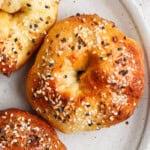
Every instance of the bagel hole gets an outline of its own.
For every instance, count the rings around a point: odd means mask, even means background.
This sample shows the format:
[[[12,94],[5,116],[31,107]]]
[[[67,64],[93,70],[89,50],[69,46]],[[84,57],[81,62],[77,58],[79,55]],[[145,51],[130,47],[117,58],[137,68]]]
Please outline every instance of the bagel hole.
[[[85,70],[80,70],[78,71],[77,72],[77,80],[80,80],[80,78],[85,72]]]

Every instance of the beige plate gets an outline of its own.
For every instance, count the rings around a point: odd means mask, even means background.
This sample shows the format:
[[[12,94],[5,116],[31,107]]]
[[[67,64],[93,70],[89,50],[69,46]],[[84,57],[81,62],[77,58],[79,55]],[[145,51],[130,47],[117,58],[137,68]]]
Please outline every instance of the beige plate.
[[[148,82],[150,62],[148,62],[148,56],[150,56],[150,51],[147,50],[150,48],[147,44],[150,40],[148,32],[145,25],[139,8],[135,5],[134,1],[128,0],[66,0],[62,0],[60,4],[59,11],[59,20],[77,13],[86,13],[91,14],[95,13],[103,17],[114,21],[124,33],[138,41],[145,49],[146,60],[145,58],[146,79],[145,92],[141,102],[139,106],[136,110],[133,116],[128,120],[129,124],[127,126],[125,122],[107,129],[103,129],[99,131],[79,133],[68,135],[63,134],[59,132],[58,133],[62,141],[65,143],[69,150],[139,150],[150,150],[149,140],[150,136],[150,131],[148,128],[150,123],[149,106],[149,89]],[[33,58],[28,64],[9,78],[0,75],[0,109],[12,107],[20,108],[31,111],[31,109],[26,100],[25,91],[25,80],[29,69],[32,63]]]

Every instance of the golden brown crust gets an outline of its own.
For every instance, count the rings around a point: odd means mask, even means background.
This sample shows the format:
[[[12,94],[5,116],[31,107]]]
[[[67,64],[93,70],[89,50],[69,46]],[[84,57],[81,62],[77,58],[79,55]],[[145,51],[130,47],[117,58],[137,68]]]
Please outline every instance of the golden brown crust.
[[[128,118],[133,112],[139,101],[144,89],[144,76],[143,53],[141,47],[136,42],[120,32],[113,22],[108,21],[95,15],[82,15],[71,17],[57,23],[49,32],[40,50],[34,65],[28,74],[27,83],[27,93],[28,99],[31,105],[36,112],[46,119],[55,127],[64,132],[69,133],[79,131],[95,130],[103,127],[107,127],[118,123]]]
[[[7,150],[25,150],[23,149],[30,150],[64,150],[66,149],[64,145],[62,144],[53,128],[45,122],[37,117],[32,115],[27,112],[21,110],[15,109],[9,109],[1,111],[0,112],[0,149]]]
[[[37,0],[29,0],[31,1],[26,0],[16,1],[18,0],[11,1],[13,0],[7,0],[3,1],[0,1],[0,73],[2,73],[8,76],[11,72],[15,71],[21,67],[31,56],[37,49],[40,45],[40,44],[43,39],[43,38],[49,29],[54,23],[56,19],[58,6],[58,0],[49,0],[45,1]]]

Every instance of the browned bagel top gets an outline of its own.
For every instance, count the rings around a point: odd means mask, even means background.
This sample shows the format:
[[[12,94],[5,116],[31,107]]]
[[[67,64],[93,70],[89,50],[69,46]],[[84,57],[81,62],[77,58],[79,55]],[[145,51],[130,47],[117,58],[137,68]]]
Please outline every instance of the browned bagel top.
[[[29,73],[27,81],[27,93],[29,101],[34,109],[52,123],[56,127],[65,132],[74,132],[80,130],[91,130],[115,124],[128,118],[133,112],[144,90],[144,76],[143,53],[141,47],[136,42],[125,35],[119,30],[113,22],[106,20],[95,15],[81,15],[79,16],[74,16],[63,20],[57,23],[49,32],[40,50],[34,65]],[[43,112],[47,109],[47,113]]]
[[[49,29],[54,23],[56,19],[57,15],[58,4],[58,0],[29,0],[31,1],[25,0],[19,0],[21,1],[15,0],[1,0],[0,3],[0,73],[2,73],[8,76],[11,72],[15,71],[21,67],[31,56],[37,49],[41,43],[41,42]]]
[[[55,150],[63,150],[67,149],[65,147],[58,138],[55,132],[52,127],[42,120],[24,111],[16,109],[7,109],[9,110],[0,111],[0,149],[7,150]]]

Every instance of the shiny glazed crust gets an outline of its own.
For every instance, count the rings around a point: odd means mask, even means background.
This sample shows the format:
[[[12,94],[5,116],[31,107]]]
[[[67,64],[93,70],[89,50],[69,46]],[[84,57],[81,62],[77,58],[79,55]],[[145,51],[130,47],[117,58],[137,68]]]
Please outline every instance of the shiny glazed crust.
[[[24,111],[16,109],[10,109],[6,110],[0,111],[0,149],[3,150],[66,150],[65,146],[61,143],[52,127],[42,120]]]
[[[113,125],[125,120],[133,113],[143,93],[144,87],[144,74],[143,53],[141,48],[138,43],[128,37],[121,32],[119,30],[113,22],[106,20],[95,15],[80,15],[76,16],[73,16],[57,23],[49,32],[45,39],[36,59],[35,63],[28,74],[26,91],[29,102],[33,108],[39,114],[55,127],[61,131],[67,133],[82,131],[94,130]]]
[[[58,0],[29,0],[31,1],[25,0],[19,0],[21,1],[15,0],[0,0],[0,73],[2,73],[6,75],[10,75],[10,73],[15,71],[21,67],[30,57],[33,53],[35,51],[36,51],[47,32],[49,28],[53,25],[56,19],[58,6]]]

